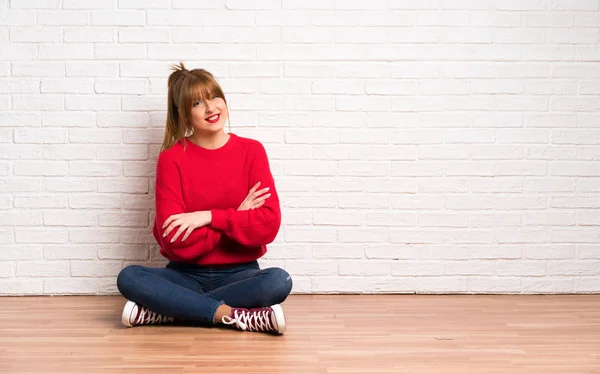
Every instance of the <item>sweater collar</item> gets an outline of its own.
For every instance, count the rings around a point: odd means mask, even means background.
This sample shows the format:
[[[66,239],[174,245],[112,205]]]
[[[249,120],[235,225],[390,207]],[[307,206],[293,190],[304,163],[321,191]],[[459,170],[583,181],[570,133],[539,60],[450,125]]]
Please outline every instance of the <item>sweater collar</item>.
[[[186,143],[186,147],[196,153],[209,156],[214,155],[220,155],[226,152],[231,148],[237,137],[234,133],[229,133],[229,138],[227,142],[222,146],[218,148],[214,149],[210,149],[199,146],[194,143],[187,138],[188,137],[184,138]]]

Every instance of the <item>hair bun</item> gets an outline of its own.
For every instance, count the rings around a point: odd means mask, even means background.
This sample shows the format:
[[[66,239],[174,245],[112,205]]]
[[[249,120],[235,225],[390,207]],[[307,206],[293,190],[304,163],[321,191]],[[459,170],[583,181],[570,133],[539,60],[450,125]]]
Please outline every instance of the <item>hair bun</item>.
[[[177,72],[187,71],[186,67],[185,67],[183,62],[180,61],[179,64],[175,64],[171,65],[171,70]]]

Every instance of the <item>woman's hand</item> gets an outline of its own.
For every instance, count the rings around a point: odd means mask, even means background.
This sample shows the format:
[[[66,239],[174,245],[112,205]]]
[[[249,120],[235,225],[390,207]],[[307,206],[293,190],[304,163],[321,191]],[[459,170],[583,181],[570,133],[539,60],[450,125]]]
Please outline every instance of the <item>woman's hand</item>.
[[[198,212],[184,213],[172,215],[164,222],[162,227],[163,229],[168,226],[163,235],[165,238],[174,229],[179,226],[178,230],[170,242],[173,243],[184,230],[186,232],[181,241],[184,242],[194,229],[205,226],[211,223],[212,216],[210,211],[196,211]]]
[[[249,193],[238,209],[238,211],[245,210],[255,209],[263,205],[266,199],[272,195],[270,193],[266,195],[261,196],[269,190],[268,187],[258,191],[256,189],[260,186],[261,182],[258,182],[249,192]]]

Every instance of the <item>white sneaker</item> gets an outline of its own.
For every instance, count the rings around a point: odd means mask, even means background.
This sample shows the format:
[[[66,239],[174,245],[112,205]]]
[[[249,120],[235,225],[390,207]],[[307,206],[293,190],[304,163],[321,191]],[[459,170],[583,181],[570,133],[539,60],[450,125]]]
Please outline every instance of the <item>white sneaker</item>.
[[[125,305],[122,314],[122,322],[125,326],[130,327],[138,325],[151,324],[163,324],[170,323],[174,322],[174,318],[170,317],[163,316],[146,308],[139,305],[134,302],[129,300]]]
[[[222,317],[222,322],[227,325],[234,325],[238,328],[245,331],[253,331],[272,332],[282,334],[286,331],[286,322],[282,307],[278,303],[269,307],[248,309],[242,308],[232,308],[231,315]]]

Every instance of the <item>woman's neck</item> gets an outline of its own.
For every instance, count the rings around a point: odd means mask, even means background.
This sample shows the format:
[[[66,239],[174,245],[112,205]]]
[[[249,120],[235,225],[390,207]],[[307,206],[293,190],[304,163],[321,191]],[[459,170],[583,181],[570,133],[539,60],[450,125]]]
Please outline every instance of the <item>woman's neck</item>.
[[[220,131],[215,133],[209,134],[200,134],[196,132],[189,137],[190,141],[199,146],[206,149],[217,149],[223,146],[229,141],[230,135],[225,133],[224,131]]]

